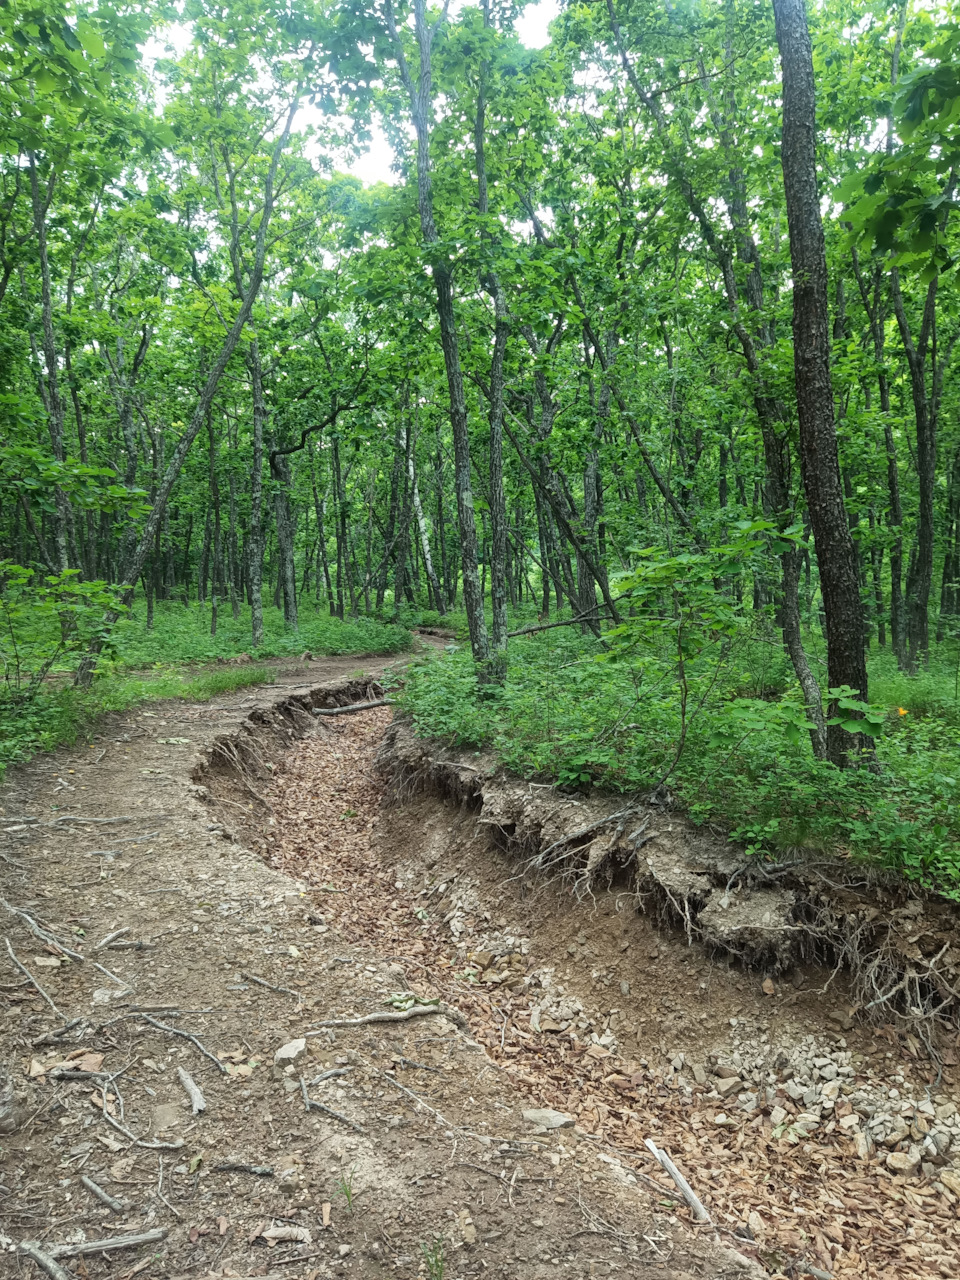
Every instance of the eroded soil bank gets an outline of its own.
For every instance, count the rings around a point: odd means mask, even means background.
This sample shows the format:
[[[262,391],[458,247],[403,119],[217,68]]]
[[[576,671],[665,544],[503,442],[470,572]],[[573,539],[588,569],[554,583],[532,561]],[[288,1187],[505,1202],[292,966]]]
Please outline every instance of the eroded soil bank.
[[[582,876],[600,867],[613,842],[578,840],[581,857],[572,874],[557,861],[550,875],[533,866],[524,848],[523,813],[553,807],[554,830],[539,834],[539,850],[581,826],[568,811],[577,802],[533,787],[485,787],[482,808],[475,799],[488,762],[455,762],[461,784],[422,789],[426,773],[444,767],[436,748],[389,728],[389,711],[326,723],[290,753],[268,798],[274,812],[261,846],[274,865],[328,892],[323,919],[361,946],[380,942],[419,998],[440,998],[461,1011],[489,1060],[535,1106],[556,1108],[574,1117],[585,1184],[603,1167],[625,1181],[634,1172],[671,1187],[643,1146],[648,1137],[674,1155],[700,1194],[722,1236],[773,1274],[801,1274],[810,1266],[836,1276],[953,1276],[960,1272],[957,1226],[960,1138],[953,1071],[931,1067],[919,1044],[890,1025],[866,1026],[855,1017],[849,975],[805,961],[802,947],[791,954],[788,981],[776,952],[755,947],[750,971],[665,921],[656,894],[648,901],[620,874]],[[660,814],[662,866],[683,836],[683,824]],[[637,1199],[657,1200],[641,1181]],[[781,931],[790,923],[774,914],[769,923]]]
[[[282,684],[195,707],[173,704],[108,720],[90,742],[39,760],[11,775],[0,793],[0,867],[6,936],[22,970],[4,954],[0,1062],[7,1081],[0,1172],[0,1275],[98,1280],[223,1277],[317,1280],[328,1277],[529,1278],[618,1275],[645,1280],[732,1279],[757,1272],[709,1232],[692,1233],[672,1198],[659,1206],[582,1126],[546,1130],[523,1118],[531,1092],[519,1074],[502,1069],[515,1045],[512,1023],[494,1048],[486,989],[456,977],[457,948],[444,953],[418,879],[426,826],[445,811],[384,809],[384,784],[370,768],[381,724],[336,718],[320,729],[308,710],[365,697],[382,666],[348,659],[283,672]],[[321,1025],[395,1012],[399,993],[441,989],[458,995],[457,1006],[392,1022]],[[585,1067],[570,1055],[567,1093],[579,1087]]]

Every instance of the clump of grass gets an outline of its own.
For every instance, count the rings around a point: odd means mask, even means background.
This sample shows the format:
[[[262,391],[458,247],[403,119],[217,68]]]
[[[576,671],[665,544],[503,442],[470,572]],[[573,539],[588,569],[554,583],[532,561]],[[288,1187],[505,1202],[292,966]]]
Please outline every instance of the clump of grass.
[[[884,653],[871,662],[871,702],[886,714],[876,746],[876,769],[840,769],[813,758],[796,685],[787,683],[778,653],[765,672],[755,668],[752,683],[744,678],[753,649],[733,650],[725,666],[705,648],[686,659],[687,707],[697,710],[684,721],[677,673],[667,651],[645,650],[639,658],[602,652],[593,639],[547,632],[511,643],[507,682],[501,691],[479,686],[467,647],[411,666],[400,698],[420,734],[440,738],[457,747],[492,749],[512,772],[572,787],[644,794],[659,784],[669,763],[669,791],[696,821],[722,824],[753,853],[783,857],[786,851],[807,850],[813,856],[850,857],[890,869],[960,902],[960,749],[954,668],[947,659],[915,677],[903,675]]]
[[[26,698],[7,698],[0,700],[0,780],[10,765],[24,762],[37,752],[54,750],[63,745],[70,745],[92,731],[99,717],[108,712],[124,711],[147,702],[165,699],[180,699],[203,703],[217,696],[240,688],[270,683],[272,674],[263,666],[248,666],[187,675],[170,670],[148,677],[107,675],[96,680],[89,690],[80,690],[73,687],[43,686]]]

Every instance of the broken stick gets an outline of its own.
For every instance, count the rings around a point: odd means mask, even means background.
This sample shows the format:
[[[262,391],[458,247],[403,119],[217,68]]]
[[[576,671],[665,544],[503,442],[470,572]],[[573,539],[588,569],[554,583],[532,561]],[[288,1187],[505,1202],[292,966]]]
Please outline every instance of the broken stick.
[[[407,1010],[394,1012],[378,1012],[353,1019],[336,1019],[320,1021],[310,1025],[320,1028],[342,1028],[355,1027],[380,1022],[402,1022],[414,1017],[432,1014],[438,1014],[450,1017],[454,1021],[463,1015],[439,1004],[433,1005],[416,1005]],[[318,1034],[318,1032],[307,1031],[306,1036]]]
[[[310,1098],[307,1093],[306,1080],[301,1076],[300,1081],[302,1095],[306,1111],[317,1110],[331,1117],[348,1126],[359,1133],[364,1134],[366,1130],[344,1115]]]
[[[181,1067],[177,1067],[177,1073],[179,1079],[190,1099],[192,1107],[192,1114],[196,1115],[206,1109],[206,1104],[204,1096],[201,1090],[186,1071]]]
[[[97,1198],[111,1209],[114,1213],[120,1213],[124,1211],[125,1207],[124,1203],[112,1196],[90,1178],[85,1175],[81,1175],[80,1180],[83,1185]]]
[[[692,1212],[695,1220],[702,1223],[711,1223],[712,1221],[709,1214],[684,1177],[664,1150],[658,1149],[655,1143],[650,1139],[646,1139],[645,1144],[661,1166],[672,1178]]]
[[[332,716],[355,713],[394,704],[394,700],[385,698],[367,702],[354,704],[331,709],[323,708],[314,708],[312,714],[316,716]]]
[[[18,1247],[18,1252],[27,1257],[31,1258],[38,1267],[54,1280],[76,1280],[47,1253],[43,1251],[37,1242],[27,1241],[21,1243]]]

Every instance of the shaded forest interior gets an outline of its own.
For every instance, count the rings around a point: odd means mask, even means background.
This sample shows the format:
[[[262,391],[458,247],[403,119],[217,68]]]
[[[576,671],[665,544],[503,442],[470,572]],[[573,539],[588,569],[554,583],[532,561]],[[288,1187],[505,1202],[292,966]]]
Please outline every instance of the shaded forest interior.
[[[81,733],[96,712],[178,689],[179,668],[244,653],[256,660],[206,690],[267,678],[258,660],[281,653],[401,653],[418,625],[448,630],[448,651],[414,666],[400,697],[421,732],[497,752],[512,769],[569,786],[647,792],[721,825],[762,857],[858,856],[953,895],[960,891],[960,432],[957,425],[956,183],[960,148],[960,26],[954,4],[708,0],[676,6],[641,0],[563,4],[540,49],[522,43],[513,5],[247,3],[109,6],[11,2],[0,8],[0,612],[2,765]],[[371,143],[394,156],[384,181],[366,184],[348,171]]]

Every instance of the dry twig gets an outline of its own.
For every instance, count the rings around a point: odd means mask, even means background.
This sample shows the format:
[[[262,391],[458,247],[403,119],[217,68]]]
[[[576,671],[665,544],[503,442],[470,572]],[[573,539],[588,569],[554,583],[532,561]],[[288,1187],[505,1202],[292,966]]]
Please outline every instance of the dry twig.
[[[364,1134],[365,1130],[359,1125],[342,1114],[310,1098],[307,1093],[307,1087],[305,1079],[301,1076],[300,1081],[301,1090],[306,1111],[317,1110],[331,1117],[348,1126],[359,1133]]]
[[[85,1175],[81,1175],[80,1180],[83,1185],[98,1199],[116,1213],[120,1213],[124,1211],[125,1206],[123,1202],[113,1197],[95,1182]]]
[[[187,1093],[191,1102],[193,1116],[206,1110],[206,1101],[201,1090],[191,1077],[182,1067],[178,1067],[177,1072],[180,1082]]]
[[[154,1027],[188,1040],[195,1045],[201,1053],[211,1061],[222,1074],[227,1074],[227,1070],[223,1063],[205,1048],[197,1037],[178,1028],[169,1027],[146,1014],[141,1014],[144,1020]]]
[[[9,939],[5,937],[5,941],[9,956],[15,965],[24,975],[58,1017],[64,1020],[66,1016],[58,1008],[50,997],[30,972],[15,955]]]

